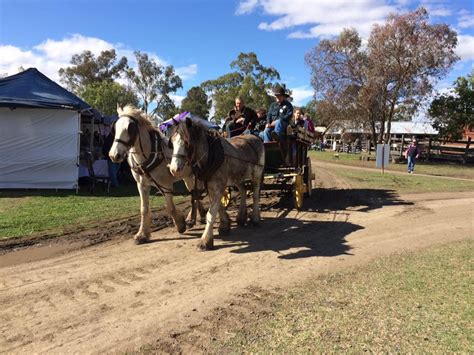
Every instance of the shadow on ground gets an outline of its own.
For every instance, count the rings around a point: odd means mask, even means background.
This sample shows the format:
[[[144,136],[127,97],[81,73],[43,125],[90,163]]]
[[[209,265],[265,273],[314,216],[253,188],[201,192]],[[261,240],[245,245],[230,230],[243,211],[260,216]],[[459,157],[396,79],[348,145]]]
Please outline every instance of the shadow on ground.
[[[234,253],[244,253],[266,251],[273,251],[279,254],[279,258],[287,260],[318,256],[329,257],[341,255],[351,255],[349,245],[347,245],[346,236],[365,227],[350,222],[350,215],[351,211],[366,212],[387,206],[412,205],[412,202],[401,200],[394,190],[355,189],[315,189],[311,198],[307,197],[304,201],[304,206],[300,213],[290,213],[292,209],[291,195],[284,195],[274,203],[263,207],[267,216],[258,227],[233,227],[230,236],[217,237],[231,244],[218,245],[217,249],[240,247],[231,251]],[[195,237],[200,234],[189,233]],[[274,217],[268,216],[274,214]]]
[[[408,205],[414,205],[409,201],[405,201],[401,199],[395,190],[375,189],[313,189],[311,197],[304,196],[303,207],[301,211],[321,213],[335,211],[352,211],[367,212],[387,206]],[[288,194],[282,196],[278,202],[270,207],[284,209],[290,211],[292,207],[292,196]]]

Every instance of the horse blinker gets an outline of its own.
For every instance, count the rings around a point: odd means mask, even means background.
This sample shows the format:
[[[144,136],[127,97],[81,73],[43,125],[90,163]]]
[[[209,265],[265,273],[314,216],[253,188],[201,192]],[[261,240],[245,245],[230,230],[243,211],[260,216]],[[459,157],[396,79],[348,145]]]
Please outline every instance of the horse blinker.
[[[130,122],[129,126],[128,124],[127,132],[129,136],[129,140],[131,146],[132,145],[138,133],[138,127],[136,122]]]

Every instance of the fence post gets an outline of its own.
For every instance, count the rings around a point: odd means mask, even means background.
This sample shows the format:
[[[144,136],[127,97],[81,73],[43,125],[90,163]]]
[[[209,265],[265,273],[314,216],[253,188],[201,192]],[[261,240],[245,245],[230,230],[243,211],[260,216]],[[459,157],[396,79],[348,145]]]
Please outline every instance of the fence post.
[[[432,142],[432,137],[430,134],[429,139],[428,151],[427,156],[427,161],[430,161],[431,160],[431,156]]]
[[[468,137],[468,139],[466,145],[464,159],[464,163],[466,163],[468,159],[469,148],[470,146],[471,141],[471,137]]]
[[[406,135],[402,134],[401,141],[401,145],[399,157],[401,159],[403,155],[404,149],[404,140],[405,136]]]

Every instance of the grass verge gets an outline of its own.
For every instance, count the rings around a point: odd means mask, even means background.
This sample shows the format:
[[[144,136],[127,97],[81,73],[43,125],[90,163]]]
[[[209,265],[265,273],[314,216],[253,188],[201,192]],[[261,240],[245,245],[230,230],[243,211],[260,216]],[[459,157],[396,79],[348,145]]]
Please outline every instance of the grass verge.
[[[349,183],[353,188],[372,189],[386,189],[395,190],[399,193],[443,192],[456,191],[474,191],[474,181],[457,180],[433,178],[424,176],[396,174],[383,174],[375,170],[375,172],[350,169],[328,167],[327,170],[335,174]]]
[[[429,163],[421,161],[418,161],[415,167],[416,173],[438,176],[457,177],[461,178],[474,179],[474,166],[470,165],[463,165],[451,163]],[[309,156],[314,160],[318,160],[325,161],[337,164],[371,168],[375,168],[375,161],[361,161],[360,158],[361,154],[337,153],[338,157],[336,160],[335,153],[331,151],[310,151]],[[406,172],[407,169],[406,164],[394,164],[390,163],[386,170]],[[374,160],[376,155],[372,154]]]
[[[60,232],[72,226],[83,227],[95,223],[107,221],[140,213],[140,200],[136,186],[132,186],[124,186],[113,190],[111,194],[100,192],[93,195],[87,192],[76,193],[72,191],[30,190],[32,191],[0,190],[0,239],[23,236],[33,236],[41,233]],[[155,208],[163,206],[165,200],[161,197],[151,196],[151,206]]]
[[[474,338],[472,323],[474,312],[472,293],[472,261],[474,254],[474,242],[462,241],[420,252],[406,253],[376,260],[369,265],[327,276],[321,276],[284,294],[272,294],[269,299],[263,299],[259,302],[272,305],[270,309],[246,321],[240,330],[229,329],[226,339],[214,341],[212,352],[221,353],[315,353],[344,352],[359,353],[368,351],[378,353],[443,353],[452,352],[471,353]]]

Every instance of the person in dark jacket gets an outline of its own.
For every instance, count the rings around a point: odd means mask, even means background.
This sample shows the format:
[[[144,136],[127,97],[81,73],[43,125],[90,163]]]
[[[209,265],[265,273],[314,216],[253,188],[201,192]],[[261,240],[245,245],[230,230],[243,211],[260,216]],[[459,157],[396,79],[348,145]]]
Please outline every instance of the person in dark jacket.
[[[416,139],[414,138],[409,146],[405,152],[405,156],[408,162],[407,166],[408,170],[408,173],[413,173],[416,160],[419,157],[420,151],[418,144]]]
[[[236,136],[241,134],[248,129],[255,126],[258,119],[257,114],[254,110],[246,106],[244,101],[242,97],[237,97],[235,100],[235,109],[234,107],[235,115],[235,119],[227,125],[227,137],[231,137]]]
[[[273,90],[276,100],[270,107],[267,114],[267,124],[265,129],[261,136],[264,142],[275,141],[275,140],[279,141],[284,139],[286,135],[286,131],[293,115],[293,106],[288,100],[289,95],[285,91],[283,87],[278,86]]]
[[[118,187],[119,185],[117,176],[121,165],[121,163],[116,163],[112,162],[109,156],[109,152],[113,144],[115,136],[115,122],[114,122],[109,133],[104,140],[104,143],[102,147],[102,153],[107,160],[108,168],[108,172],[110,179],[110,183],[111,187]]]
[[[256,111],[257,115],[257,120],[255,123],[251,123],[248,127],[244,132],[243,134],[252,134],[258,137],[260,136],[260,133],[264,131],[266,124],[266,119],[267,113],[266,109],[262,108],[260,108],[260,109]]]

